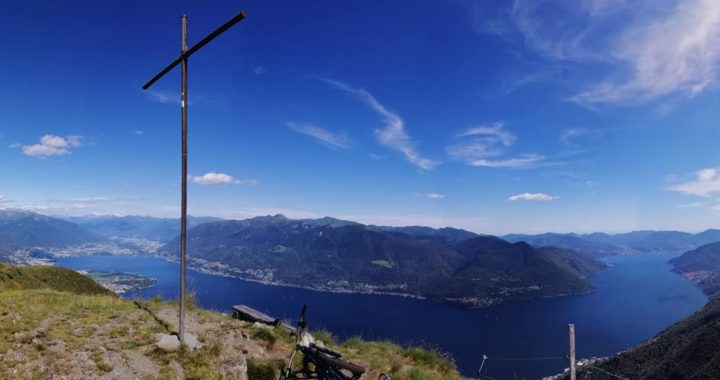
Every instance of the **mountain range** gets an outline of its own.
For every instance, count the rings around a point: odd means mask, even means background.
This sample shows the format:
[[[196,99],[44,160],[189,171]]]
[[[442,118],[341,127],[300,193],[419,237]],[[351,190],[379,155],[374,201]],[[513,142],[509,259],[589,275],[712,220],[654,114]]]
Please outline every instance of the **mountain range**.
[[[673,231],[639,231],[613,235],[601,233],[577,234],[505,235],[503,239],[454,228],[434,228],[422,226],[395,227],[368,225],[328,217],[296,220],[277,215],[240,220],[189,217],[189,258],[191,266],[210,273],[226,274],[251,280],[337,291],[393,293],[448,301],[471,306],[485,306],[508,300],[575,294],[591,291],[593,287],[583,278],[602,269],[605,265],[590,256],[686,249],[690,250],[709,242],[720,241],[720,230],[709,230],[696,234]],[[60,219],[20,210],[0,210],[0,262],[17,249],[43,247],[48,248],[111,242],[116,238],[135,238],[166,242],[155,254],[176,261],[179,250],[178,219],[131,216],[91,216]],[[700,285],[707,287],[720,282],[710,275]],[[676,265],[676,270],[682,273],[706,273]]]
[[[87,230],[74,223],[60,219],[26,211],[6,209],[1,209],[0,214],[0,249],[7,252],[17,249],[36,247],[60,247],[89,243],[104,242],[107,238]]]
[[[584,234],[566,233],[568,234],[548,233],[534,235],[518,234],[510,234],[501,237],[506,240],[512,242],[523,241],[535,246],[555,246],[578,250],[596,256],[604,256],[618,254],[657,252],[678,252],[690,250],[706,244],[720,241],[720,230],[714,229],[710,229],[696,234],[676,231],[634,231],[626,233],[614,234],[598,233]]]
[[[276,215],[236,221],[219,221],[202,224],[188,230],[188,256],[190,263],[203,269],[253,280],[325,290],[401,294],[447,301],[475,307],[486,306],[513,299],[524,299],[584,293],[594,288],[583,278],[602,269],[606,265],[585,254],[561,248],[535,248],[523,242],[510,243],[496,237],[482,236],[453,229],[411,228],[382,228],[328,218],[317,220],[295,220]],[[158,254],[177,261],[179,238],[160,248]]]
[[[92,216],[70,217],[64,219],[74,223],[87,230],[96,234],[108,237],[131,238],[138,238],[163,242],[168,241],[178,235],[180,228],[180,220],[177,218],[159,218],[143,216],[122,216],[105,215],[101,216]],[[188,216],[187,223],[188,228],[207,222],[221,220],[220,218],[208,217],[200,217]]]
[[[687,278],[698,282],[699,286],[706,294],[712,295],[720,293],[720,242],[700,246],[693,250],[686,252],[682,255],[671,260],[670,262],[673,266],[675,271]]]

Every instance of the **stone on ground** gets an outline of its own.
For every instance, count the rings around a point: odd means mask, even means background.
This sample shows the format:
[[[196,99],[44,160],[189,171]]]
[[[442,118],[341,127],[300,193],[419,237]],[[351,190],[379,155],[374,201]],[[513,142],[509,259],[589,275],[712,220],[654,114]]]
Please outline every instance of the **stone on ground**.
[[[173,352],[179,350],[180,346],[180,341],[176,335],[166,334],[155,334],[158,338],[158,342],[156,343],[157,347],[166,352]]]

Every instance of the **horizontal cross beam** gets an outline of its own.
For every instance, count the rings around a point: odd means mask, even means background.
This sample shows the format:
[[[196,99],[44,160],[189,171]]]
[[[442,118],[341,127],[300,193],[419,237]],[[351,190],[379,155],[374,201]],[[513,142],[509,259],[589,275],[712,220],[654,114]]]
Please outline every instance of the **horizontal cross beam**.
[[[222,25],[188,50],[186,53],[182,54],[161,71],[145,84],[141,87],[146,90],[181,62],[186,59],[209,42],[246,17],[246,11],[242,11]]]

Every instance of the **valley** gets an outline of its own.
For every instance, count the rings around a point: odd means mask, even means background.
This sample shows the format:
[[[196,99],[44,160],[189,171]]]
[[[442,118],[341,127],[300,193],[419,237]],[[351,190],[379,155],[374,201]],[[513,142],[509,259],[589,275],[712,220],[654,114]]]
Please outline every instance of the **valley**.
[[[653,336],[657,332],[702,306],[707,301],[695,285],[678,275],[697,282],[707,294],[713,294],[716,246],[701,246],[684,254],[659,252],[632,242],[633,249],[608,250],[612,243],[591,243],[609,251],[593,250],[582,237],[563,238],[562,248],[550,246],[556,237],[528,238],[532,243],[514,242],[462,230],[421,227],[387,227],[367,225],[330,218],[312,219],[291,219],[278,215],[239,220],[211,220],[189,229],[189,284],[201,306],[222,311],[233,303],[244,303],[292,321],[301,303],[311,303],[317,322],[344,340],[358,334],[376,339],[389,339],[402,344],[416,342],[419,330],[426,344],[451,354],[462,373],[471,374],[476,367],[475,342],[483,342],[481,350],[491,356],[553,355],[564,350],[563,327],[570,320],[578,326],[578,356],[610,356]],[[158,230],[146,235],[142,226],[123,228],[134,233],[114,233],[107,219],[100,234],[69,222],[27,213],[12,212],[4,223],[14,229],[15,239],[2,241],[2,260],[25,264],[54,264],[85,272],[107,288],[128,298],[177,297],[177,237],[164,242],[152,239]],[[563,361],[522,366],[494,362],[490,374],[504,378],[515,372],[535,378],[556,372],[564,366]],[[92,241],[83,243],[66,236],[63,241],[50,234],[37,234],[36,228],[46,231],[80,231]],[[677,235],[657,233],[655,237],[670,236],[670,241],[656,240],[651,246],[676,246]],[[534,328],[540,328],[534,339],[525,333],[507,339],[507,330],[519,328],[518,333]],[[373,317],[353,318],[361,310],[373,310]],[[527,349],[518,350],[511,342],[521,340],[528,343]],[[582,240],[588,253],[577,252],[578,239]],[[614,314],[609,311],[623,308],[629,313]],[[175,224],[167,222],[167,237]],[[338,320],[338,308],[345,310]],[[425,323],[436,327],[424,330]],[[433,315],[416,320],[417,315]]]

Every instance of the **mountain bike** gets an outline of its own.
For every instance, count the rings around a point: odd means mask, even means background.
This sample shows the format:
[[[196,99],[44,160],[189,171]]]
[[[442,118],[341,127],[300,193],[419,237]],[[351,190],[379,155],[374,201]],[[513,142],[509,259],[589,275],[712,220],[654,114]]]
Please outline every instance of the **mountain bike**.
[[[285,374],[281,375],[280,380],[312,379],[325,380],[359,380],[366,371],[362,366],[348,362],[342,359],[342,355],[319,344],[315,340],[307,331],[307,325],[305,317],[307,305],[303,305],[302,309],[296,330],[296,342],[295,347],[288,361]],[[293,361],[298,352],[302,354],[302,368],[295,371],[292,370]],[[382,374],[379,380],[391,380],[387,375]]]

